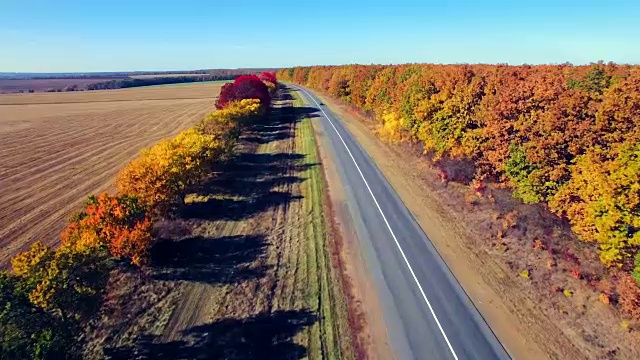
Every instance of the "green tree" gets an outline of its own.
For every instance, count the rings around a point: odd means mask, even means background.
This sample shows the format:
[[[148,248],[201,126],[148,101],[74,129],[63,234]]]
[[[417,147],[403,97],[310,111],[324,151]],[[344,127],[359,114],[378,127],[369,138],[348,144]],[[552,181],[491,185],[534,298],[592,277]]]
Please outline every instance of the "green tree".
[[[74,337],[77,327],[70,323],[65,326],[52,315],[33,305],[28,298],[28,286],[19,277],[0,271],[0,359],[33,359],[37,360],[60,359],[69,359],[74,358]]]

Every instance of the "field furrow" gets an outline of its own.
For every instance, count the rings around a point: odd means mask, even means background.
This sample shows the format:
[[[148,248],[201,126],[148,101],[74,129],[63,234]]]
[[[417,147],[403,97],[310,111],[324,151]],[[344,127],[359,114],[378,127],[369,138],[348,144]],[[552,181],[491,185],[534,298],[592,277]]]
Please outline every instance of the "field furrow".
[[[117,172],[143,148],[195,124],[214,108],[215,95],[219,92],[220,84],[197,84],[177,87],[117,90],[71,94],[65,93],[0,96],[0,208],[0,264],[6,266],[10,257],[40,238],[47,244],[57,244],[59,233],[63,228],[69,215],[78,210],[87,195],[109,189]]]

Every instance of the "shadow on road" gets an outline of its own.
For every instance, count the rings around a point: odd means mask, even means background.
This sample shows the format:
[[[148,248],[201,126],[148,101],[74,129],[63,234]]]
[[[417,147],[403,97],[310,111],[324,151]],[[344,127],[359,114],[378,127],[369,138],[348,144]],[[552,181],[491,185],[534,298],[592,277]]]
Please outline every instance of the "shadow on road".
[[[304,358],[307,354],[306,348],[293,342],[294,336],[317,321],[317,316],[308,310],[266,312],[245,318],[226,318],[210,323],[189,328],[182,333],[184,340],[165,342],[160,342],[155,336],[146,336],[140,337],[134,346],[108,348],[104,351],[106,359],[116,360],[143,359],[164,359],[168,360],[189,359],[232,359],[236,360],[251,359],[297,359]]]

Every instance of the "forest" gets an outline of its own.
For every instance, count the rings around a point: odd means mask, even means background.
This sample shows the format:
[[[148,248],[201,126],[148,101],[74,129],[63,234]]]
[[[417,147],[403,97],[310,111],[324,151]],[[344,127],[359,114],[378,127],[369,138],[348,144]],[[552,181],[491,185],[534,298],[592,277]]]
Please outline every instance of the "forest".
[[[530,66],[488,65],[439,65],[425,64],[318,66],[283,69],[278,72],[278,79],[307,86],[332,96],[378,121],[378,135],[391,144],[417,144],[439,169],[443,178],[468,184],[478,192],[483,192],[488,184],[511,189],[513,196],[529,204],[541,203],[560,218],[566,219],[581,241],[596,244],[600,261],[613,272],[620,272],[624,290],[619,300],[630,314],[640,316],[640,291],[632,279],[640,281],[640,67],[601,62],[582,66],[567,64]],[[445,165],[453,161],[465,166],[469,175],[461,176],[449,171]]]

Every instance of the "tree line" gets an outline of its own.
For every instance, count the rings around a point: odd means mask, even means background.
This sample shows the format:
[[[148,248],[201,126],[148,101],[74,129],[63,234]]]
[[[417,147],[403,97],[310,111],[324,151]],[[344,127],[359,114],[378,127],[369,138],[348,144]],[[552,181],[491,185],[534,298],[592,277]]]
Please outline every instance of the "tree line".
[[[321,90],[374,117],[380,124],[378,135],[392,143],[418,143],[437,165],[452,159],[466,164],[474,171],[470,179],[451,179],[470,182],[479,191],[491,182],[511,188],[514,196],[527,203],[542,203],[559,216],[567,219],[580,240],[597,244],[601,262],[613,271],[620,268],[626,286],[640,279],[640,67],[600,62],[585,66],[573,66],[569,64],[532,66],[484,65],[434,65],[430,64],[318,66],[281,69],[277,78]],[[628,304],[627,310],[640,318],[640,291],[636,285],[620,298]],[[444,177],[453,177],[442,170]]]
[[[49,247],[39,240],[28,250],[17,255],[11,260],[12,272],[0,271],[0,359],[71,359],[80,357],[81,345],[78,340],[83,328],[100,308],[110,272],[117,267],[141,268],[149,264],[149,251],[155,241],[152,226],[155,221],[169,216],[183,205],[186,194],[210,177],[223,162],[232,160],[239,136],[248,125],[266,114],[270,103],[269,87],[256,76],[252,75],[235,81],[230,88],[239,87],[243,91],[235,91],[233,100],[224,102],[217,101],[217,110],[209,114],[196,126],[179,133],[176,137],[164,140],[144,150],[118,173],[115,184],[116,194],[104,192],[96,196],[89,196],[85,207],[71,217],[68,225],[61,234],[60,247]],[[260,93],[260,98],[241,97]]]
[[[114,89],[138,87],[146,86],[172,84],[213,81],[228,80],[233,80],[240,75],[196,75],[194,76],[159,77],[157,78],[135,78],[117,79],[90,84],[86,86],[86,90],[99,90]]]

